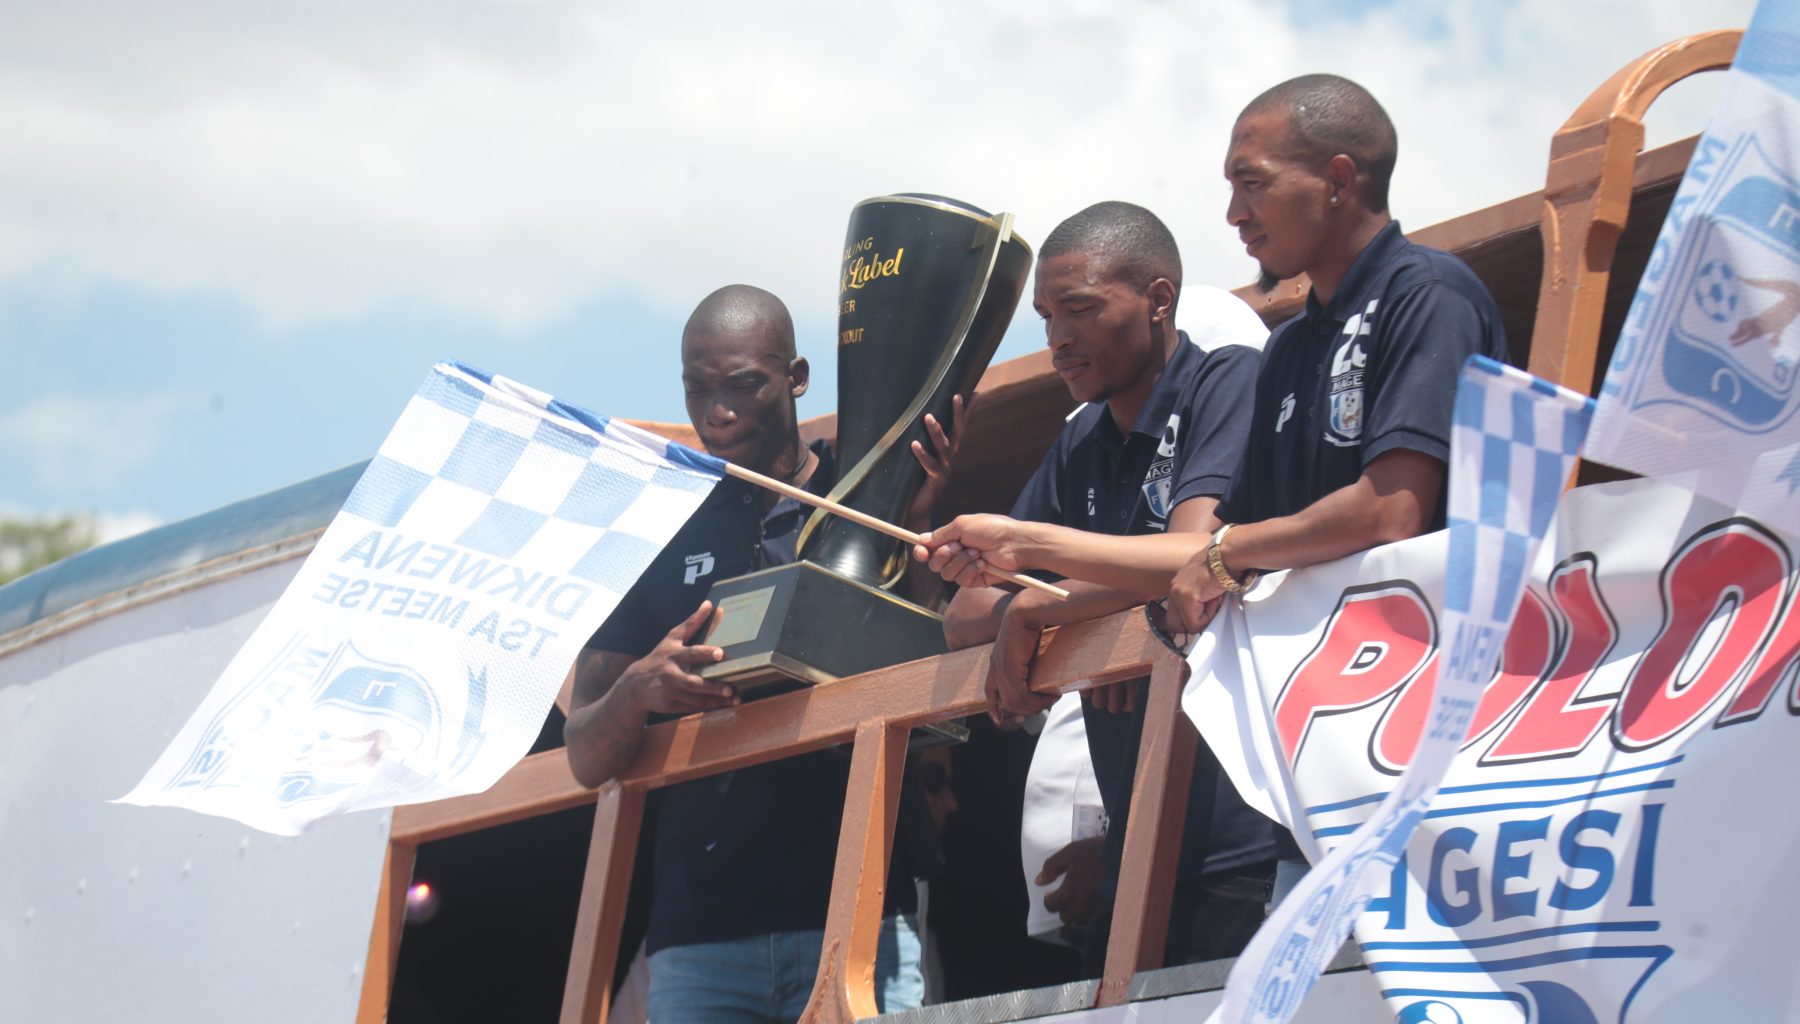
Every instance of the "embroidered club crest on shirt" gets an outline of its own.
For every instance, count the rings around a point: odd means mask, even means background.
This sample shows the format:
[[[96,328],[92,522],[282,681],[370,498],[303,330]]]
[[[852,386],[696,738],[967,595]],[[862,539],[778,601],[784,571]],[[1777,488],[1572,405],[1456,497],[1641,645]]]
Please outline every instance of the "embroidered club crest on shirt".
[[[1178,444],[1180,424],[1180,414],[1171,414],[1158,446],[1156,459],[1148,469],[1142,488],[1146,503],[1154,519],[1160,522],[1148,524],[1155,528],[1167,520],[1170,510],[1173,466]]]
[[[1327,442],[1341,447],[1359,444],[1363,428],[1363,384],[1367,357],[1363,339],[1372,333],[1373,319],[1379,300],[1371,300],[1363,313],[1352,315],[1346,323],[1331,360],[1329,423],[1323,437]]]
[[[1171,414],[1161,438],[1157,452],[1158,459],[1171,459],[1175,456],[1180,425],[1180,414]]]

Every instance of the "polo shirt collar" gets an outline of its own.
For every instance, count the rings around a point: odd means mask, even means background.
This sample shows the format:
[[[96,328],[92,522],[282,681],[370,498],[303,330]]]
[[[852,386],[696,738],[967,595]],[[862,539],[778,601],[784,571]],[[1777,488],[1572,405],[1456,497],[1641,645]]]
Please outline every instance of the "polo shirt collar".
[[[807,448],[818,456],[819,462],[804,489],[811,493],[822,496],[828,493],[836,479],[834,451],[825,439],[816,439]],[[708,497],[708,502],[728,503],[739,500],[743,494],[761,495],[764,491],[760,486],[729,476],[721,480]],[[765,522],[797,510],[806,510],[810,507],[792,498],[783,496],[762,516]]]
[[[1181,396],[1183,384],[1192,369],[1192,365],[1203,357],[1203,353],[1191,341],[1184,331],[1178,331],[1178,340],[1175,352],[1169,357],[1132,428],[1132,433],[1144,435],[1160,440],[1169,418]],[[1107,415],[1102,418],[1110,426],[1113,422],[1111,416]]]
[[[1341,281],[1328,306],[1322,308],[1317,301],[1315,292],[1309,290],[1307,300],[1307,313],[1309,317],[1323,316],[1340,323],[1348,320],[1351,315],[1361,312],[1363,291],[1382,267],[1398,254],[1407,244],[1398,221],[1389,221],[1357,256]]]
[[[822,438],[814,441],[807,447],[818,456],[818,463],[804,488],[807,492],[822,496],[828,493],[836,480],[835,455],[830,445]],[[776,515],[796,510],[810,511],[810,507],[792,498],[783,496],[770,510],[765,519],[773,519]]]

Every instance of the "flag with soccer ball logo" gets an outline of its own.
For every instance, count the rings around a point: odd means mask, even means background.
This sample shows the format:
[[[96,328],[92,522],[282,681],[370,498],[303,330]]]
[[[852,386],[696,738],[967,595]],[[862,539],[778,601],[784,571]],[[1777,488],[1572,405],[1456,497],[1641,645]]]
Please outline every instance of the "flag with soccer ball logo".
[[[1616,347],[1583,456],[1648,475],[1662,477],[1791,532],[1800,532],[1800,391],[1795,369],[1800,360],[1800,60],[1800,3],[1771,1],[1760,4],[1742,41],[1712,121],[1699,142],[1663,226]]]

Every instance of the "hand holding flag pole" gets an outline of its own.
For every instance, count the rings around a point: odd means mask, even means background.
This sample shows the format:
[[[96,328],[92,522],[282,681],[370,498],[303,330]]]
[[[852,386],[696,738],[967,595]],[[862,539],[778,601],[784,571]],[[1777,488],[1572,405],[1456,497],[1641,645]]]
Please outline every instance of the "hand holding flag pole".
[[[922,544],[923,540],[920,535],[789,484],[727,462],[723,464],[726,474],[837,515],[857,524],[912,545]],[[988,575],[1043,592],[1065,601],[1070,595],[1067,590],[1029,576],[1007,572],[990,567],[985,570]]]

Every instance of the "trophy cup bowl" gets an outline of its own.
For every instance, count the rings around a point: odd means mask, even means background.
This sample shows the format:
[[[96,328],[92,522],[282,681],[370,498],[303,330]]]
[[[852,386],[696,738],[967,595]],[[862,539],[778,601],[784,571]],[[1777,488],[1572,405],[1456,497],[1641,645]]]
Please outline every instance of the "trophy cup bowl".
[[[909,446],[917,439],[932,447],[922,423],[926,412],[950,424],[953,396],[969,394],[992,359],[1023,292],[1033,262],[1030,246],[1011,232],[1011,214],[994,215],[955,200],[923,194],[897,194],[865,200],[852,209],[839,278],[839,401],[836,457],[842,472],[827,497],[886,522],[899,522],[926,480]],[[904,577],[908,552],[902,543],[819,510],[803,526],[796,563],[721,581],[710,589],[717,611],[705,642],[724,648],[725,658],[700,673],[752,693],[815,684],[945,652],[941,617],[894,592]]]

